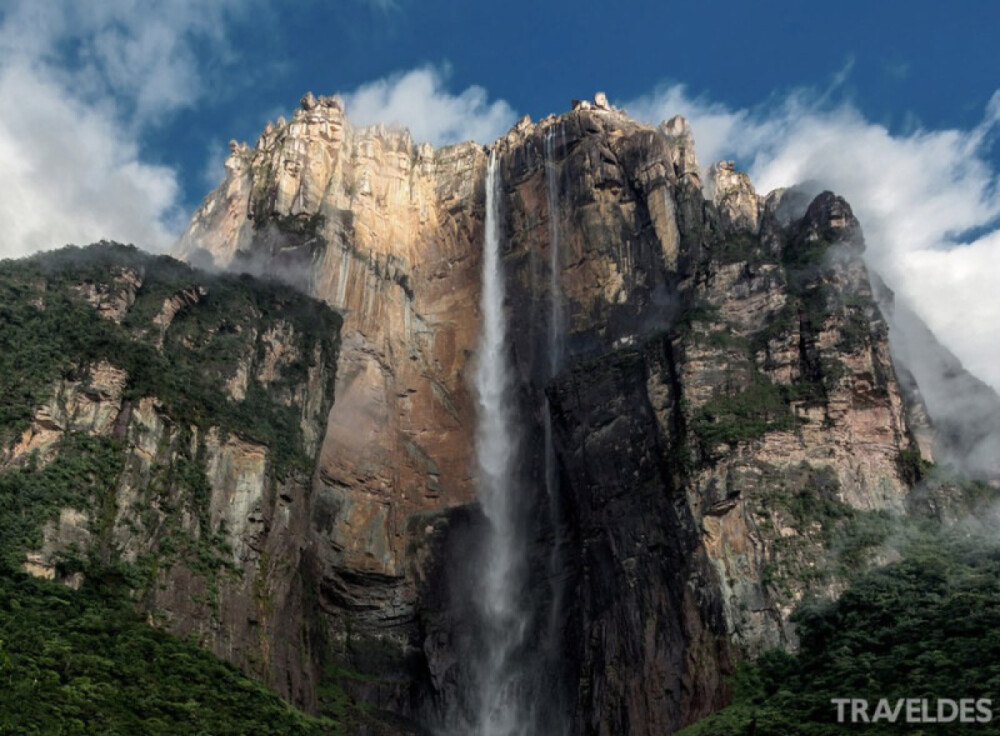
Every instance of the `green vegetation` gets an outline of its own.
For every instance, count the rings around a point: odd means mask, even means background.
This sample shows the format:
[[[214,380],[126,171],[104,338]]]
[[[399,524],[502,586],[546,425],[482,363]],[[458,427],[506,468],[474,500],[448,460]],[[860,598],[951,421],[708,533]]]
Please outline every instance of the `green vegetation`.
[[[168,414],[182,424],[217,425],[268,445],[273,454],[276,474],[281,477],[294,469],[308,470],[311,459],[303,455],[297,407],[291,405],[291,387],[304,378],[308,367],[299,360],[279,368],[279,374],[267,390],[251,378],[244,401],[232,401],[224,388],[243,356],[260,359],[263,347],[260,335],[282,323],[291,327],[297,354],[311,357],[320,342],[327,357],[335,355],[340,318],[324,304],[301,296],[288,287],[234,275],[206,275],[168,257],[155,258],[126,245],[102,244],[83,249],[70,247],[24,260],[0,262],[0,376],[0,444],[6,445],[26,426],[57,378],[78,378],[82,367],[103,359],[128,372],[127,400],[153,395],[162,401]],[[143,283],[122,325],[101,317],[79,291],[89,287],[115,290],[114,277],[129,268],[143,274]],[[196,308],[179,310],[160,350],[155,344],[160,329],[152,323],[167,298],[201,286],[207,291]]]
[[[708,346],[722,350],[730,350],[745,356],[749,349],[749,342],[747,338],[736,335],[731,331],[726,329],[714,330],[705,335],[703,339]],[[700,335],[694,335],[696,341],[703,336]]]
[[[735,340],[726,339],[727,326],[715,324],[707,342],[712,347],[737,351],[745,341],[747,357],[752,360],[763,354],[765,371],[771,367],[770,347],[773,340],[783,340],[795,332],[801,332],[797,347],[800,353],[801,379],[791,392],[790,399],[824,405],[830,392],[844,375],[844,365],[831,351],[817,347],[817,338],[832,319],[839,319],[839,338],[836,344],[836,353],[857,353],[871,346],[873,335],[884,326],[872,325],[878,316],[878,308],[869,295],[842,292],[834,285],[835,255],[842,232],[828,228],[818,233],[810,231],[798,232],[794,228],[786,233],[791,239],[778,257],[774,257],[764,242],[748,233],[717,234],[706,252],[706,267],[711,273],[713,261],[719,264],[744,263],[752,269],[766,263],[780,265],[780,276],[787,288],[787,301],[758,332]],[[680,315],[677,324],[679,330],[689,332],[693,322],[719,322],[717,309],[711,314],[700,314],[701,306],[696,304]],[[887,377],[876,359],[875,391],[883,390]]]
[[[846,374],[847,368],[837,354],[862,350],[871,342],[871,320],[877,311],[870,297],[836,293],[829,280],[829,252],[834,244],[828,240],[799,238],[783,251],[780,264],[788,290],[787,299],[763,327],[750,335],[735,335],[715,307],[702,300],[693,302],[680,314],[674,327],[691,342],[725,353],[729,368],[737,367],[749,376],[739,391],[721,390],[687,420],[704,457],[711,458],[722,444],[732,445],[759,438],[769,431],[795,429],[799,424],[791,408],[792,401],[822,406]],[[722,263],[741,262],[759,265],[769,260],[763,245],[749,234],[735,234],[716,242],[711,255]],[[791,334],[799,336],[795,344],[786,346],[798,353],[799,378],[791,385],[774,385],[766,373],[775,367],[771,355],[774,341],[785,342]],[[843,323],[836,353],[818,347],[818,337],[831,317],[841,315]],[[876,391],[886,383],[886,376],[876,363]]]
[[[793,299],[788,299],[776,313],[770,315],[764,327],[752,335],[750,342],[751,351],[755,354],[762,351],[766,351],[771,341],[787,336],[794,329],[799,326],[799,311],[797,302]]]
[[[774,535],[772,558],[767,566],[764,583],[783,596],[791,596],[792,586],[827,583],[834,579],[842,579],[871,564],[872,551],[885,543],[898,524],[898,519],[886,511],[867,511],[858,509],[839,499],[840,484],[832,469],[825,466],[816,467],[804,462],[789,469],[762,468],[761,480],[767,494],[756,499],[762,525],[773,525],[772,517],[795,531],[795,535]]]
[[[151,584],[159,567],[180,562],[205,578],[211,597],[215,599],[219,573],[241,574],[233,566],[231,549],[224,528],[213,529],[210,521],[209,510],[211,491],[202,461],[179,454],[170,466],[158,466],[154,468],[148,486],[140,489],[142,524],[148,536],[155,530],[157,546],[155,551],[140,559],[140,567],[144,573],[140,584]],[[198,533],[192,536],[184,527],[185,517],[197,519]]]
[[[785,393],[780,386],[773,384],[759,374],[754,374],[749,386],[739,393],[716,395],[703,405],[690,420],[691,429],[695,433],[704,452],[709,455],[719,445],[725,443],[732,444],[757,438],[769,431],[796,428],[797,422],[789,407]]]
[[[26,552],[41,546],[41,526],[57,516],[61,508],[70,507],[85,510],[93,508],[94,500],[113,493],[114,484],[121,470],[124,456],[120,444],[113,440],[74,434],[64,440],[59,455],[46,467],[39,469],[33,456],[29,465],[0,473],[0,569],[18,570]]]
[[[836,346],[838,350],[844,353],[856,353],[866,347],[871,341],[873,314],[864,306],[844,303],[843,322],[840,329],[840,338]]]
[[[901,451],[897,459],[897,463],[899,467],[901,476],[907,484],[914,486],[925,477],[930,474],[933,469],[933,463],[924,460],[918,447],[915,444],[910,447]]]
[[[676,328],[683,332],[689,332],[695,323],[713,323],[720,319],[719,308],[703,300],[697,300],[686,307],[678,316],[676,322]]]
[[[0,701],[0,734],[290,734],[345,733],[339,721],[305,716],[198,647],[150,627],[136,606],[164,568],[180,563],[205,581],[203,600],[216,601],[219,575],[238,575],[224,529],[213,529],[209,516],[210,488],[205,474],[204,437],[212,425],[268,445],[275,477],[311,467],[303,447],[296,396],[318,348],[332,366],[340,318],[328,308],[285,287],[238,276],[208,276],[170,258],[155,258],[128,246],[102,244],[83,249],[71,247],[21,261],[0,261],[0,448],[7,449],[16,441],[60,381],[80,382],[86,394],[90,366],[104,360],[128,373],[123,398],[127,404],[154,396],[169,428],[170,452],[154,455],[148,473],[131,460],[121,431],[104,438],[67,430],[46,465],[33,453],[23,464],[0,471],[0,673],[4,686]],[[52,560],[59,577],[82,572],[83,588],[76,592],[57,582],[33,579],[20,572],[27,552],[42,548],[44,524],[56,520],[65,507],[85,512],[88,520],[81,545],[60,549]],[[154,547],[131,565],[120,561],[112,532],[116,520],[148,538]],[[121,325],[101,316],[88,297],[110,304],[130,298],[129,270],[141,275],[142,283]],[[266,387],[252,378],[266,357],[265,333],[274,330],[286,349],[274,363],[274,378]],[[154,322],[165,301],[185,291],[199,303],[178,310],[167,332]],[[225,387],[242,361],[251,375],[243,400],[233,400]],[[131,513],[120,519],[117,494],[123,482],[139,494]],[[188,531],[191,519],[197,524],[197,535]]]
[[[317,213],[312,215],[301,214],[295,215],[290,214],[282,216],[275,217],[274,221],[278,228],[287,233],[298,235],[307,238],[315,237],[324,224],[326,219],[324,215]]]
[[[63,586],[4,571],[0,575],[0,691],[0,734],[121,735],[143,734],[284,735],[344,733],[332,719],[307,717],[267,690],[193,644],[176,639],[147,625],[113,581],[93,579],[94,585],[75,592]]]
[[[862,724],[854,727],[837,724],[832,698],[864,698],[874,705],[882,697],[894,704],[900,698],[995,698],[1000,686],[1000,549],[992,539],[955,540],[938,534],[919,534],[907,544],[904,561],[860,575],[837,601],[811,601],[801,606],[793,616],[800,639],[800,651],[795,655],[773,650],[753,664],[743,666],[732,679],[734,702],[728,708],[681,731],[682,736],[831,736],[849,731],[870,734],[1000,733],[997,724]]]
[[[722,265],[734,263],[746,263],[752,267],[756,267],[766,263],[774,263],[777,259],[772,256],[757,238],[747,233],[734,233],[714,245],[710,250],[710,255]]]
[[[835,244],[824,237],[810,239],[803,237],[798,237],[782,251],[781,260],[786,269],[799,275],[810,277],[818,276],[824,265],[830,250]]]

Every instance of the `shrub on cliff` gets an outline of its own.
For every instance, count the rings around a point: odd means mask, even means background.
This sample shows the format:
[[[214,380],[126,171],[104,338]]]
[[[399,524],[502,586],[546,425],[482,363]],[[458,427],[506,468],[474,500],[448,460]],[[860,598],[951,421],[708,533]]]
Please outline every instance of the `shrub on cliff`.
[[[955,539],[935,535],[910,543],[905,560],[861,575],[838,600],[805,603],[793,616],[800,638],[800,651],[793,655],[777,650],[742,668],[733,679],[734,701],[728,708],[681,731],[682,736],[825,736],[856,729],[867,734],[920,733],[924,734],[951,733],[964,727],[977,734],[1000,734],[1000,703],[994,703],[999,713],[992,724],[923,724],[878,722],[853,726],[838,723],[833,698],[865,699],[870,705],[870,716],[881,698],[894,705],[901,699],[928,699],[932,712],[938,699],[995,698],[1000,689],[1000,546],[990,539]]]

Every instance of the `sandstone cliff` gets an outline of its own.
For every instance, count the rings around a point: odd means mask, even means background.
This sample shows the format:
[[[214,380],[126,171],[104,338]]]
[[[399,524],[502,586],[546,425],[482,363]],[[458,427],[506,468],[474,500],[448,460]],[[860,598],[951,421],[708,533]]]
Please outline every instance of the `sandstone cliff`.
[[[912,390],[901,390],[889,348],[888,331],[862,258],[863,238],[847,203],[829,192],[802,203],[794,191],[757,195],[749,179],[726,162],[701,172],[689,127],[678,117],[655,128],[635,123],[601,98],[535,124],[525,118],[495,145],[502,179],[503,253],[525,463],[517,469],[532,530],[529,590],[536,609],[530,640],[545,661],[538,692],[572,734],[658,734],[669,732],[726,702],[725,677],[737,657],[796,642],[787,614],[808,591],[837,593],[845,571],[874,560],[894,515],[907,514],[909,495],[931,450],[930,425]],[[200,207],[177,249],[193,263],[277,274],[343,312],[343,336],[334,403],[322,442],[306,523],[308,578],[315,583],[322,643],[302,671],[328,659],[355,694],[380,708],[432,722],[461,704],[468,630],[462,581],[476,572],[465,560],[482,521],[473,502],[473,400],[468,379],[476,346],[486,151],[472,143],[436,150],[414,143],[406,132],[350,126],[340,99],[305,97],[292,119],[269,125],[253,148],[232,143],[225,182]],[[203,439],[220,464],[251,460],[247,450],[209,433]],[[555,485],[546,482],[546,422],[555,447]],[[102,295],[95,306],[113,317],[119,308]],[[238,370],[229,381],[236,398],[245,380]],[[310,693],[288,693],[309,704]],[[246,522],[234,508],[231,523]]]
[[[232,143],[225,183],[201,205],[178,250],[196,262],[207,251],[216,265],[250,270],[282,270],[291,281],[342,311],[345,325],[334,407],[320,457],[314,535],[324,605],[336,610],[348,609],[391,630],[393,622],[413,620],[416,596],[409,549],[427,525],[415,521],[421,513],[473,499],[469,434],[474,418],[465,373],[478,327],[475,311],[481,214],[481,178],[485,157],[478,145],[466,144],[435,151],[426,145],[415,145],[405,131],[352,128],[338,99],[307,96],[291,121],[269,125],[254,148]]]
[[[3,267],[1,277],[6,311],[1,472],[22,475],[26,489],[37,479],[38,491],[21,493],[3,523],[21,518],[16,530],[5,526],[4,561],[37,577],[61,580],[78,589],[90,573],[119,578],[154,624],[198,643],[299,703],[314,704],[318,672],[313,664],[310,591],[303,575],[312,474],[333,396],[340,319],[332,310],[285,287],[267,286],[243,277],[209,277],[167,258],[156,259],[124,246],[104,244],[81,250],[70,248]]]

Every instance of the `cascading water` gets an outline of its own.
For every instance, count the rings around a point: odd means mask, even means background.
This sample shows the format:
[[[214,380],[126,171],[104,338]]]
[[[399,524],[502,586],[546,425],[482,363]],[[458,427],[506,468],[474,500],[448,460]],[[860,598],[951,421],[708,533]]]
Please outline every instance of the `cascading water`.
[[[476,453],[479,476],[479,499],[488,523],[488,533],[482,565],[481,588],[478,601],[483,637],[481,659],[477,668],[477,712],[474,736],[524,736],[529,733],[529,712],[524,702],[523,677],[516,660],[529,626],[530,614],[523,597],[526,564],[515,493],[518,448],[513,421],[514,381],[507,349],[507,333],[504,306],[505,290],[500,254],[500,185],[497,159],[494,151],[489,158],[486,183],[486,209],[481,308],[482,325],[475,382],[478,398]]]
[[[481,305],[482,322],[475,379],[478,406],[476,438],[479,501],[487,523],[475,556],[473,609],[476,622],[475,633],[463,655],[468,679],[442,733],[452,736],[555,736],[565,735],[562,690],[554,681],[561,669],[559,648],[561,605],[558,483],[551,419],[547,399],[541,407],[544,435],[544,498],[532,492],[540,478],[527,468],[518,437],[529,427],[519,425],[515,408],[521,391],[510,356],[510,338],[504,306],[506,288],[501,257],[501,182],[496,151],[491,153],[487,169]],[[559,183],[555,152],[556,139],[562,131],[552,128],[544,140],[545,171],[550,218],[550,236],[547,331],[544,338],[547,361],[543,376],[548,381],[559,371],[564,328],[560,276]],[[549,596],[544,593],[546,570],[529,566],[529,550],[538,550],[546,500],[553,534],[548,564]]]

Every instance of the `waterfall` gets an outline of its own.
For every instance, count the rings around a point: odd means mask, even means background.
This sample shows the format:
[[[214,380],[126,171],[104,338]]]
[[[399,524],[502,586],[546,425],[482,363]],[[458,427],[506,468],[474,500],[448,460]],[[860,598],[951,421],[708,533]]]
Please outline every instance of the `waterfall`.
[[[475,443],[479,502],[487,523],[475,561],[474,611],[477,622],[474,649],[468,653],[469,679],[462,716],[453,711],[447,733],[452,736],[559,736],[566,733],[561,688],[553,680],[560,670],[559,624],[562,611],[560,576],[558,485],[551,418],[547,399],[540,405],[544,432],[544,497],[533,496],[528,485],[518,438],[526,427],[519,427],[515,409],[519,393],[517,374],[511,360],[507,318],[504,308],[506,287],[501,259],[501,182],[497,153],[493,151],[487,165],[485,228],[482,268],[481,325],[475,377],[477,416]],[[550,238],[547,315],[544,341],[547,357],[544,378],[551,379],[560,368],[564,327],[560,275],[559,181],[554,151],[559,130],[552,128],[544,140],[545,173],[550,217]],[[545,510],[546,497],[554,536],[548,564],[551,597],[530,595],[528,551],[539,527],[528,509]]]
[[[518,522],[516,487],[518,450],[513,417],[514,379],[507,348],[507,330],[504,308],[505,289],[500,254],[500,187],[496,154],[492,151],[488,164],[486,184],[486,208],[481,307],[482,323],[475,383],[478,399],[476,442],[480,502],[488,523],[488,532],[485,540],[478,600],[483,639],[481,659],[477,668],[477,719],[473,733],[477,736],[522,736],[528,733],[529,714],[524,699],[522,672],[516,660],[526,634],[530,616],[523,594],[526,566],[523,541]]]

